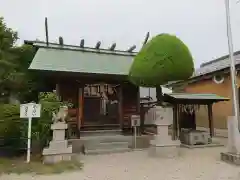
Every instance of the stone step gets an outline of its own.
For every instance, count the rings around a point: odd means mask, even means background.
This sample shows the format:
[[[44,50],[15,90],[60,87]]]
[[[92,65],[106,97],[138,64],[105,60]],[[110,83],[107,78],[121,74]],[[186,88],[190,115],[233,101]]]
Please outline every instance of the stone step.
[[[133,139],[132,138],[131,136],[115,135],[107,135],[103,136],[104,135],[100,136],[91,136],[81,137],[81,141],[85,143],[83,144],[96,143],[106,143],[123,142],[129,142]]]
[[[85,131],[81,131],[80,134],[81,137],[92,136],[103,136],[110,135],[108,136],[115,135],[120,135],[122,134],[122,130],[120,129],[116,130],[116,129],[112,130],[96,130],[90,131],[92,130]]]
[[[105,154],[117,152],[123,152],[128,151],[130,150],[129,145],[129,139],[124,136],[120,135],[116,135],[118,136],[108,136],[90,137],[93,139],[89,140],[89,139],[84,142],[84,150],[85,154]]]
[[[112,142],[110,143],[87,143],[89,144],[85,145],[85,149],[89,150],[108,149],[123,148],[128,148],[129,144],[128,142]]]
[[[80,131],[89,131],[93,130],[91,131],[100,130],[107,130],[120,129],[120,124],[103,124],[101,125],[84,125],[82,126]]]
[[[87,155],[91,155],[106,154],[119,153],[128,152],[132,150],[129,148],[112,148],[110,149],[101,149],[89,150],[85,150],[85,154]]]

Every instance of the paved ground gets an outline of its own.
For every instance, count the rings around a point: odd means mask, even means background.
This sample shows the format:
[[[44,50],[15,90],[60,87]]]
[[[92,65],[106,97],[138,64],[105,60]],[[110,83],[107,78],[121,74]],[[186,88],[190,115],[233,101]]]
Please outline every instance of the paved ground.
[[[179,158],[173,159],[152,158],[148,157],[147,151],[141,151],[118,154],[91,156],[84,156],[83,160],[84,164],[84,168],[82,171],[48,176],[11,175],[0,177],[1,180],[56,180],[117,180],[167,180],[226,180],[240,180],[240,168],[235,166],[230,165],[220,161],[220,152],[225,151],[225,147],[218,148],[191,149],[181,149],[182,154]]]

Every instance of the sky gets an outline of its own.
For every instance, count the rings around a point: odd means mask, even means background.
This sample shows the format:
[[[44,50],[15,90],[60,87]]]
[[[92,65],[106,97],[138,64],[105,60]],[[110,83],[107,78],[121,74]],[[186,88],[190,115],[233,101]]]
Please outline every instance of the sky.
[[[59,36],[64,37],[64,43],[69,44],[78,45],[83,37],[87,46],[95,46],[97,41],[102,41],[102,47],[107,48],[113,43],[117,43],[117,49],[124,50],[134,44],[140,48],[145,36],[148,31],[150,32],[150,37],[162,33],[176,34],[189,48],[194,58],[195,67],[199,67],[200,64],[224,55],[228,53],[226,30],[226,24],[224,0],[128,0],[20,0],[0,0],[0,16],[3,16],[8,26],[19,32],[19,44],[26,40],[45,40],[44,23],[44,18],[48,16],[50,41],[57,42]],[[230,0],[232,30],[233,36],[234,50],[240,50],[240,3],[236,3],[237,0]]]

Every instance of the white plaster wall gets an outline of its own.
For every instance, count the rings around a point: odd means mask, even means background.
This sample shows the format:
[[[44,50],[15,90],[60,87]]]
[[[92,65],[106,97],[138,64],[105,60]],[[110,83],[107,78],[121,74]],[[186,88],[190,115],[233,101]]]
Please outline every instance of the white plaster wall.
[[[155,88],[150,88],[140,87],[140,97],[145,97],[151,95],[149,96],[153,98],[153,100],[156,100],[156,92]],[[162,87],[163,93],[170,93],[173,91],[167,88]]]

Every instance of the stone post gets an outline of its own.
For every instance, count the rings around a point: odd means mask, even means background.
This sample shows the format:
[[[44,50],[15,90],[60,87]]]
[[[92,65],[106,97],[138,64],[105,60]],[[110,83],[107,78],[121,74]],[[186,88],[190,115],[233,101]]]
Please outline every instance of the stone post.
[[[229,116],[231,117],[228,117],[228,144],[227,148],[229,153],[231,153],[240,154],[240,134],[238,128],[238,123],[237,119],[233,116]]]
[[[232,116],[228,117],[228,139],[227,152],[222,152],[221,155],[221,160],[237,165],[240,165],[240,134],[238,128],[238,122],[236,117],[235,116]]]
[[[171,137],[171,136],[168,135],[168,129],[169,125],[171,125],[173,121],[173,111],[171,107],[168,107],[156,106],[156,117],[155,124],[157,127],[157,133],[154,137],[154,138],[150,143],[150,150],[149,152],[151,156],[170,157],[178,156],[179,153],[180,141],[178,140],[173,141]]]

